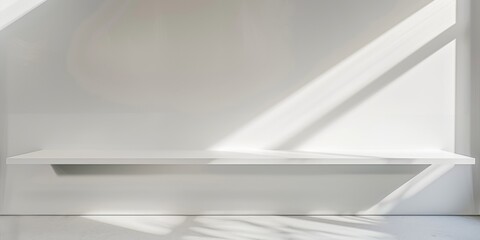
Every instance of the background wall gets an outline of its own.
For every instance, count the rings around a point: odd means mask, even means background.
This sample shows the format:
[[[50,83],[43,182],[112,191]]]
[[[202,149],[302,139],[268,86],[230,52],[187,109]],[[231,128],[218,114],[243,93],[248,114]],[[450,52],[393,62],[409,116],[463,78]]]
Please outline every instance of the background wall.
[[[469,92],[468,43],[468,1],[433,0],[348,0],[334,1],[300,0],[221,1],[209,0],[146,1],[49,0],[15,23],[0,32],[2,55],[2,107],[3,154],[8,156],[43,149],[234,149],[251,148],[319,151],[327,149],[436,149],[470,151],[470,136],[464,124],[470,115]],[[475,212],[474,207],[471,167],[466,166],[400,166],[263,167],[124,167],[6,166],[2,161],[4,184],[2,213],[150,213],[272,213],[467,214]]]
[[[479,16],[480,12],[480,3],[477,1],[472,1],[470,10],[471,18],[471,53],[470,57],[471,63],[471,100],[472,104],[470,105],[471,111],[471,117],[470,130],[472,156],[476,156],[477,160],[480,156],[480,125],[478,124],[480,120],[480,110],[477,103],[480,102],[480,71],[478,67],[480,62],[480,45],[478,44],[480,40],[480,20]],[[480,167],[478,164],[473,168],[474,176],[474,187],[476,195],[476,205],[477,209],[475,213],[480,214]]]

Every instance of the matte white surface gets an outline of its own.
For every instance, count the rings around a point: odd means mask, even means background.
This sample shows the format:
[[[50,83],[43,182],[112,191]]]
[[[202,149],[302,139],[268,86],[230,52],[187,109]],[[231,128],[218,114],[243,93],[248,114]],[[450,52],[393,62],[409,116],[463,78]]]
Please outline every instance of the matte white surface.
[[[332,165],[204,165],[43,165],[17,164],[8,166],[8,179],[4,199],[5,213],[14,214],[189,214],[352,214],[467,214],[471,208],[464,203],[470,200],[471,182],[466,178],[462,178],[470,169],[470,165],[454,165],[450,164],[430,165]],[[431,201],[432,196],[436,196],[435,201]]]
[[[4,28],[11,24],[47,0],[2,0],[0,3],[0,32]]]
[[[125,151],[51,150],[43,150],[11,157],[7,158],[7,164],[120,164],[218,164],[222,165],[237,164],[336,164],[475,164],[475,159],[461,155],[439,150],[417,150],[389,151],[385,150],[371,151],[350,151],[332,152],[328,151],[318,152],[283,151],[252,151],[238,152],[216,151]]]
[[[480,102],[480,70],[477,64],[480,60],[480,2],[472,0],[469,8],[471,16],[470,39],[468,39],[471,43],[469,51],[471,59],[470,70],[471,68],[469,83],[470,91],[468,96],[470,97],[471,105],[469,105],[471,113],[471,123],[468,127],[469,133],[468,137],[470,137],[471,154],[475,156],[480,156],[480,123],[480,109],[478,105]],[[476,200],[476,214],[480,214],[480,166],[476,165],[474,169],[474,188]]]
[[[353,213],[368,212],[374,214],[461,214],[473,212],[471,167],[467,165],[424,166],[420,165],[314,166],[309,165],[229,166],[214,165],[76,166],[54,167],[41,164],[6,165],[5,158],[42,149],[101,149],[154,151],[158,149],[204,149],[234,151],[243,148],[317,152],[326,149],[342,152],[349,149],[442,149],[455,152],[455,87],[457,66],[457,47],[466,43],[458,40],[469,34],[459,30],[456,6],[466,1],[442,0],[255,0],[144,0],[140,1],[72,0],[49,0],[0,32],[1,130],[2,168],[2,213],[201,213],[209,211],[251,213]]]
[[[219,216],[101,216],[76,217],[54,216],[47,217],[23,216],[2,216],[0,220],[0,239],[5,240],[128,240],[134,239],[151,240],[234,240],[260,239],[265,240],[409,240],[477,240],[480,235],[480,217],[438,216],[392,216],[388,217],[370,216],[357,217],[353,216]]]

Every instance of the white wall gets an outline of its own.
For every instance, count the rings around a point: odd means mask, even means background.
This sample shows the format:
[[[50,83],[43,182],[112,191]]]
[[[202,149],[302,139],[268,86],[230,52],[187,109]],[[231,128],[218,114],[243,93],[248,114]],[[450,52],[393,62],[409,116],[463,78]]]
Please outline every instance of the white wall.
[[[468,91],[466,69],[457,65],[466,59],[468,14],[464,14],[468,1],[436,0],[365,0],[319,1],[315,0],[203,1],[98,1],[50,0],[1,32],[3,96],[7,107],[2,111],[3,127],[8,133],[3,142],[8,156],[45,148],[56,149],[96,148],[101,149],[216,149],[257,148],[319,151],[325,149],[404,149],[435,148],[453,151],[460,141],[468,151],[468,136],[460,135],[455,113],[467,109],[465,100],[455,101],[459,88]],[[470,167],[395,166],[306,167],[167,167],[91,167],[9,166],[5,172],[3,213],[209,213],[213,212],[258,213],[281,213],[466,214],[475,212]]]
[[[478,66],[480,62],[480,45],[478,44],[480,40],[480,3],[477,1],[472,1],[471,4],[471,36],[471,103],[471,113],[472,115],[470,127],[471,133],[471,147],[472,155],[478,158],[480,157],[480,127],[479,123],[480,119],[480,111],[478,103],[480,103],[480,70]],[[476,199],[476,213],[480,215],[480,167],[478,164],[473,168],[474,178],[474,187]]]

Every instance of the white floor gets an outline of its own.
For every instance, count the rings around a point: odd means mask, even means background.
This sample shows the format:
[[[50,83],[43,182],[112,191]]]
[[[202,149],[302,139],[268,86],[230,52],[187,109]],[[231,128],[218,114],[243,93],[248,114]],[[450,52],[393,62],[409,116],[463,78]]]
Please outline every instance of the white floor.
[[[186,217],[182,216],[94,216],[87,217],[47,216],[0,216],[0,240],[128,240],[134,239],[151,240],[179,239],[184,240],[266,240],[273,239],[306,240],[317,239],[340,240],[400,239],[405,240],[441,239],[476,240],[480,239],[480,217],[438,216],[422,216],[360,217],[346,216],[342,217],[332,216],[313,217],[309,216],[193,216]]]

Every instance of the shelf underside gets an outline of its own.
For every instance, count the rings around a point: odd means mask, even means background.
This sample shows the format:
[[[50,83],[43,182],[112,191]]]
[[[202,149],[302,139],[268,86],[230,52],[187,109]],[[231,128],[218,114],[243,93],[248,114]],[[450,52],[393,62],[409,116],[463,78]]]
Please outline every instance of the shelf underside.
[[[10,157],[7,160],[7,164],[39,164],[62,165],[84,165],[107,164],[119,165],[128,164],[177,165],[188,164],[235,165],[282,165],[286,164],[299,165],[350,165],[377,164],[382,165],[429,164],[476,164],[473,158],[441,150],[392,150],[364,151],[333,151],[317,152],[257,150],[253,151],[127,151],[117,150],[113,151],[95,150],[41,150],[33,152]]]

